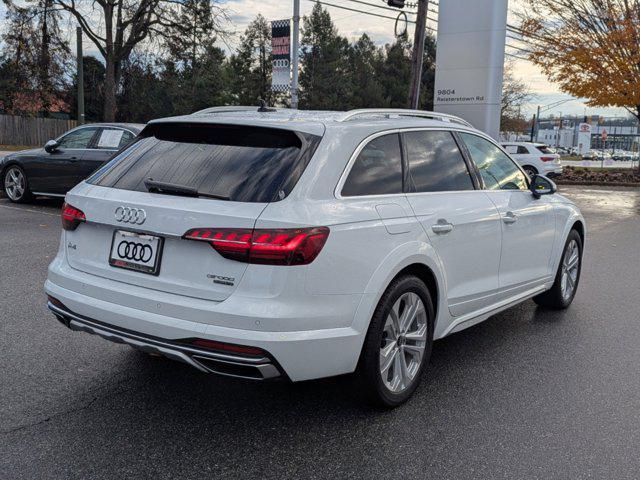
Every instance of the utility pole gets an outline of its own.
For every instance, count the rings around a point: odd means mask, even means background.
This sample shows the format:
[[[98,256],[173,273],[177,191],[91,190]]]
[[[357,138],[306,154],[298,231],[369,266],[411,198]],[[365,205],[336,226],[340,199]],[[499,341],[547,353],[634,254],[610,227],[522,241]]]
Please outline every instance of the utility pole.
[[[412,55],[412,67],[409,100],[409,107],[412,109],[418,109],[419,105],[424,53],[424,47],[426,32],[427,17],[429,2],[428,0],[418,0],[418,9],[415,29],[413,50]]]
[[[294,0],[293,13],[293,36],[292,40],[293,58],[293,71],[291,91],[291,109],[298,109],[298,86],[299,64],[299,42],[300,20],[300,0]]]
[[[77,113],[78,117],[77,119],[78,125],[84,124],[85,117],[84,102],[84,89],[83,66],[82,30],[81,27],[77,27],[76,31],[77,35],[77,89],[78,87],[77,96]]]
[[[538,136],[540,120],[540,116],[541,108],[538,104],[537,111],[535,118],[535,139],[532,138],[532,142],[534,141],[538,141]]]
[[[537,118],[536,114],[534,114],[533,117],[531,127],[530,136],[530,140],[533,144],[534,140],[534,135],[536,126]]]

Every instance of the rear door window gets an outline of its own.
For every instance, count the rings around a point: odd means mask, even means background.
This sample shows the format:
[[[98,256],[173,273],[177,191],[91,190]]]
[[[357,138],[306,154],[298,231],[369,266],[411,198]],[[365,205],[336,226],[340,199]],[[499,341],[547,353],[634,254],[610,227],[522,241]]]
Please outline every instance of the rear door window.
[[[269,202],[283,199],[290,193],[300,177],[320,140],[317,136],[288,130],[230,125],[167,123],[148,126],[140,135],[140,140],[112,161],[107,169],[102,170],[88,181],[97,185],[136,191],[147,191],[145,180],[152,180],[197,190],[200,194],[241,202]]]
[[[118,150],[127,145],[134,138],[134,134],[128,131],[122,129],[103,127],[99,133],[97,139],[93,148],[108,150]]]
[[[398,134],[389,134],[372,139],[360,152],[353,165],[342,189],[342,195],[346,197],[357,196],[394,194],[403,192],[403,182],[402,157],[400,145],[400,139]]]
[[[415,131],[403,133],[405,142],[411,181],[416,192],[433,192],[473,190],[474,186],[467,166],[463,156],[451,132],[445,131]]]

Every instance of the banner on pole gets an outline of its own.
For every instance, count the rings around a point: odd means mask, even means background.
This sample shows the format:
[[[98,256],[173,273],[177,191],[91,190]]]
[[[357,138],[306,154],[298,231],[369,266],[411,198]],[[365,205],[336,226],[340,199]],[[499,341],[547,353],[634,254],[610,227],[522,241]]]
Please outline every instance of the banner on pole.
[[[281,92],[286,92],[290,90],[290,76],[291,72],[290,57],[290,44],[291,32],[290,19],[272,21],[272,28],[272,91]]]

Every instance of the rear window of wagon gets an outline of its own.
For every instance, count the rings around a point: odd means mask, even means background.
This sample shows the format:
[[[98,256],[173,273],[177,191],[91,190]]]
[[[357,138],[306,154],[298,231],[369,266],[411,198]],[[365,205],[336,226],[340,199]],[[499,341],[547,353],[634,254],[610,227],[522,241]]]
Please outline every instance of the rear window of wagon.
[[[150,124],[144,129],[136,143],[124,151],[86,181],[91,184],[133,191],[147,191],[145,180],[174,184],[196,189],[201,193],[240,202],[271,202],[284,199],[293,189],[316,149],[321,137],[305,133],[281,129],[235,125],[175,123]]]

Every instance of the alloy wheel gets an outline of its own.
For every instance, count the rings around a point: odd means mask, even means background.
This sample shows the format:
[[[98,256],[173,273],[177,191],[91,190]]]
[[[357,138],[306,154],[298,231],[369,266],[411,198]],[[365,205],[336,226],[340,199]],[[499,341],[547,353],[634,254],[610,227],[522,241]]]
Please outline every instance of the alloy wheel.
[[[561,293],[564,300],[570,299],[574,292],[577,285],[580,262],[580,254],[578,245],[575,240],[571,240],[567,246],[563,259],[561,269],[562,269],[561,278]]]
[[[427,341],[428,325],[426,309],[422,300],[416,293],[408,292],[400,296],[391,309],[385,322],[379,355],[380,373],[383,383],[388,390],[394,393],[399,393],[410,387],[415,380],[423,360]]]
[[[16,167],[11,167],[6,171],[4,182],[5,191],[11,200],[18,201],[23,197],[26,189],[26,181],[24,175],[20,169]]]

